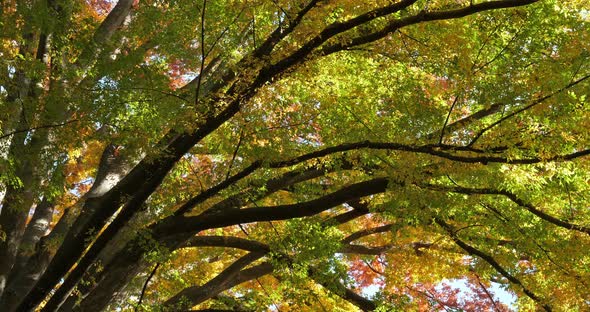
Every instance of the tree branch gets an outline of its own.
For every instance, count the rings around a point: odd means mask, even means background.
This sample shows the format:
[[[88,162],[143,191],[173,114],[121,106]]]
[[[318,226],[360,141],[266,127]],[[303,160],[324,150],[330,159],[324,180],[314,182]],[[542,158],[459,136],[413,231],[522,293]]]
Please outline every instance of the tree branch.
[[[6,134],[0,136],[0,140],[7,138],[15,134],[23,133],[35,130],[41,129],[45,129],[61,127],[79,121],[78,119],[74,119],[62,123],[56,124],[44,125],[35,127],[31,127],[26,129],[16,130]]]
[[[547,304],[543,303],[543,300],[537,295],[523,285],[521,281],[512,275],[507,271],[491,256],[467,244],[463,241],[458,238],[455,231],[451,226],[441,219],[437,218],[436,217],[435,222],[444,228],[458,246],[470,254],[479,257],[490,265],[499,273],[507,279],[512,283],[516,285],[520,286],[524,293],[535,302],[541,306],[547,311],[552,311],[551,307]]]
[[[336,22],[329,25],[325,28],[317,35],[308,41],[300,48],[287,57],[263,70],[263,72],[273,76],[286,70],[304,61],[315,49],[319,47],[331,38],[337,35],[381,17],[395,13],[400,11],[415,3],[418,0],[402,0],[402,1],[359,15],[344,22]]]
[[[516,194],[505,190],[499,190],[488,188],[467,188],[458,186],[454,187],[435,185],[425,185],[418,185],[418,186],[427,188],[432,190],[453,192],[470,195],[478,194],[487,195],[503,195],[519,206],[524,208],[541,219],[562,228],[579,231],[590,235],[590,228],[583,226],[570,223],[552,216],[542,211],[531,204],[518,197]]]
[[[443,141],[446,128],[452,112],[454,108],[458,101],[459,97],[460,96],[455,96],[455,98],[450,108],[442,128],[441,131],[439,140],[438,144],[443,144]]]
[[[267,38],[258,48],[254,51],[253,56],[257,58],[261,58],[270,54],[274,48],[279,42],[293,31],[299,24],[305,15],[323,0],[311,0],[308,4],[301,9],[293,20],[289,21],[289,25],[285,30],[279,25]]]
[[[485,11],[522,6],[537,2],[540,0],[501,0],[497,1],[491,1],[474,4],[458,9],[443,11],[436,11],[430,12],[422,11],[416,15],[394,20],[380,30],[366,35],[360,36],[326,46],[319,51],[319,55],[327,55],[354,47],[360,45],[370,43],[381,39],[403,27],[430,21],[455,19]]]
[[[164,237],[173,233],[177,234],[189,232],[198,232],[205,229],[216,228],[239,224],[261,221],[273,221],[314,215],[321,212],[351,200],[374,194],[385,192],[389,182],[387,178],[376,178],[371,180],[350,185],[339,190],[311,201],[301,203],[285,205],[239,209],[204,214],[197,216],[167,218],[161,223],[153,227],[154,236],[159,237]]]
[[[535,106],[558,94],[563,92],[590,78],[590,74],[570,83],[564,87],[540,98],[535,100],[531,103],[503,117],[481,130],[472,138],[470,142],[467,146],[471,146],[475,144],[481,136],[483,136],[486,132],[495,127],[501,123],[517,115],[518,114],[530,109]]]
[[[117,30],[123,23],[125,19],[131,10],[134,0],[119,0],[115,6],[97,29],[94,35],[93,41],[96,45],[100,45],[107,41]]]
[[[142,288],[139,299],[137,305],[135,309],[135,312],[138,312],[138,310],[141,305],[148,285],[150,281],[155,274],[157,270],[160,266],[160,263],[157,263],[152,270],[146,279]]]
[[[203,72],[205,65],[206,54],[205,49],[205,14],[206,10],[207,0],[203,0],[203,6],[201,11],[200,38],[201,58],[200,65],[199,74],[197,78],[197,82],[195,96],[195,108],[199,104],[199,100],[202,82]]]
[[[425,154],[463,163],[480,163],[484,164],[491,163],[522,164],[532,164],[541,162],[564,161],[586,156],[590,154],[590,149],[564,155],[558,155],[546,158],[535,157],[519,159],[513,159],[509,157],[491,156],[482,156],[474,157],[457,155],[449,153],[449,151],[461,150],[476,153],[485,153],[485,151],[468,148],[434,144],[413,146],[405,144],[387,142],[383,142],[361,141],[363,142],[345,143],[337,146],[329,147],[297,157],[287,160],[270,163],[268,167],[273,168],[284,167],[297,164],[311,159],[321,157],[340,152],[363,149],[386,150],[407,152],[411,152],[419,154]]]
[[[368,208],[368,203],[362,203],[358,200],[354,200],[345,203],[354,209],[349,211],[329,218],[324,221],[325,224],[342,224],[350,221],[367,214],[370,212]]]
[[[388,224],[378,227],[361,230],[353,233],[348,236],[341,241],[344,244],[350,243],[356,240],[366,236],[378,233],[381,233],[389,231],[393,226],[393,224]]]
[[[248,265],[261,258],[264,254],[258,253],[249,253],[237,260],[208,282],[201,286],[188,287],[167,300],[162,305],[179,309],[181,304],[186,300],[190,301],[189,306],[194,306],[212,297],[222,291],[230,288],[243,282],[246,278],[251,279],[272,272],[272,266],[264,264],[259,265],[252,268],[248,271],[242,269]]]
[[[252,240],[237,237],[227,236],[194,236],[181,246],[181,248],[202,247],[226,247],[239,249],[256,253],[266,253],[270,252],[270,248],[268,245]]]

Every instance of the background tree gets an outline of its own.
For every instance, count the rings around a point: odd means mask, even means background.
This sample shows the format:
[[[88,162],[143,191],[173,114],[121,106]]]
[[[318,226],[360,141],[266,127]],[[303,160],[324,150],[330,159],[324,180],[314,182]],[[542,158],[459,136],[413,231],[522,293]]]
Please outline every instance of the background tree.
[[[496,0],[492,1],[319,1],[130,1],[11,0],[0,3],[0,124],[2,204],[0,218],[0,305],[5,311],[198,310],[404,310],[510,310],[493,292],[500,286],[512,293],[520,310],[572,310],[588,308],[590,212],[587,205],[590,185],[588,115],[590,22],[587,1]],[[464,283],[463,289],[453,288],[452,281]]]

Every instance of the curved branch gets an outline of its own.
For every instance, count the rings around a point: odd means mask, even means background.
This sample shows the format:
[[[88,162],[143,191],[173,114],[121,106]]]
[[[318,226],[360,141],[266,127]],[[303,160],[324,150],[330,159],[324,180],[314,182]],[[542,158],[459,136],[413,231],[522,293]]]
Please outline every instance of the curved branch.
[[[279,187],[285,183],[289,184],[291,183],[309,178],[316,169],[312,168],[307,169],[298,170],[287,173],[276,179],[271,179],[267,185],[269,191],[272,191],[272,188]],[[132,243],[128,245],[130,252],[125,252],[114,258],[113,262],[114,262],[112,269],[110,265],[106,265],[113,270],[118,270],[122,267],[130,266],[135,262],[139,260],[144,250]],[[178,234],[170,233],[173,235],[169,235],[155,239],[159,239],[161,244],[167,248],[173,249],[180,248],[188,241],[191,239],[191,233],[184,233]],[[349,220],[350,216],[349,214],[345,214],[341,216],[343,220]],[[113,277],[120,281],[121,279],[121,275],[116,273]],[[97,280],[102,280],[102,274],[92,277]],[[227,206],[237,207],[234,200],[230,200],[233,204],[227,204]],[[96,303],[89,303],[88,306],[96,306]],[[225,200],[219,203],[225,206]],[[94,290],[90,289],[85,290],[87,293]],[[106,272],[110,269],[106,269],[102,272]],[[239,200],[239,196],[244,194],[237,194]],[[333,218],[340,220],[337,216]],[[199,242],[199,244],[204,244],[203,242]],[[125,263],[125,264],[119,263],[119,261]],[[366,212],[361,213],[365,214]]]
[[[341,253],[350,254],[375,255],[380,255],[393,248],[393,245],[375,246],[368,246],[353,244],[348,245],[344,245],[340,250]]]
[[[190,303],[188,305],[193,306],[199,304],[223,291],[241,283],[272,272],[272,265],[265,263],[258,265],[247,270],[241,270],[246,266],[261,258],[265,254],[255,253],[249,253],[237,260],[208,282],[203,285],[186,288],[163,303],[163,305],[168,307],[181,308],[177,305],[183,304],[187,299]]]
[[[537,295],[523,285],[521,281],[512,275],[507,271],[491,256],[479,250],[459,239],[454,229],[448,224],[444,221],[436,217],[435,222],[445,229],[445,230],[451,237],[456,244],[462,249],[472,255],[479,257],[490,265],[499,273],[507,279],[512,283],[521,287],[524,293],[535,302],[541,306],[547,311],[552,311],[551,307],[547,304],[543,303],[543,300]]]
[[[542,211],[531,204],[518,197],[516,194],[505,190],[499,190],[488,188],[469,188],[457,186],[455,187],[451,187],[435,185],[419,185],[417,186],[439,191],[447,191],[470,195],[478,194],[485,195],[503,195],[519,206],[524,208],[541,219],[560,227],[571,230],[575,230],[590,235],[590,228],[583,226],[570,223],[552,216]]]
[[[271,251],[271,248],[266,244],[253,240],[230,236],[195,236],[178,248],[210,247],[223,247],[234,248],[252,252],[255,253],[261,253],[265,254]],[[369,247],[361,245],[349,244],[343,244],[339,252],[344,253],[351,253],[375,255],[379,255],[392,248],[392,245]]]
[[[237,237],[225,236],[194,236],[188,241],[179,248],[200,247],[226,247],[235,248],[252,252],[257,253],[266,253],[270,252],[270,247],[267,245],[254,240],[251,240]]]
[[[363,311],[372,311],[377,308],[377,304],[371,300],[368,299],[356,293],[347,287],[339,281],[335,280],[329,282],[325,281],[319,281],[314,279],[315,282],[322,286],[326,289],[332,292],[341,298],[347,301],[361,309]],[[312,267],[308,267],[308,275],[313,278],[314,275],[316,275],[316,270]]]
[[[341,241],[344,244],[349,243],[356,240],[366,236],[378,233],[381,233],[389,231],[393,226],[393,224],[388,224],[378,227],[361,230],[351,234],[345,238]]]
[[[312,159],[321,157],[340,152],[363,149],[386,150],[406,152],[411,152],[421,154],[425,154],[463,163],[480,163],[484,164],[491,163],[522,164],[531,164],[543,162],[564,161],[586,156],[590,154],[590,149],[580,151],[569,154],[555,156],[547,158],[534,157],[519,159],[513,159],[508,157],[492,156],[479,156],[475,157],[454,155],[448,152],[457,150],[478,153],[485,153],[485,151],[475,149],[445,145],[432,144],[424,145],[411,145],[389,142],[374,142],[369,140],[365,141],[350,143],[346,143],[326,148],[306,154],[287,160],[273,162],[268,165],[271,168],[278,168],[297,164]]]
[[[350,185],[339,190],[316,199],[301,203],[275,206],[259,207],[207,213],[197,216],[188,216],[190,217],[177,216],[168,218],[153,227],[153,232],[155,237],[165,237],[173,233],[177,234],[195,232],[208,229],[261,221],[272,221],[289,219],[314,215],[321,212],[349,201],[366,196],[385,192],[389,181],[387,178],[376,178],[371,180]]]
[[[358,200],[354,200],[345,203],[354,209],[344,213],[331,217],[325,220],[323,224],[342,224],[350,221],[367,214],[370,212],[368,208],[368,203],[362,203]]]
[[[474,4],[458,9],[443,11],[436,11],[430,12],[422,11],[416,15],[394,20],[380,30],[369,34],[342,41],[322,48],[319,52],[320,55],[327,55],[351,48],[357,46],[377,41],[402,28],[412,25],[430,21],[455,19],[485,11],[528,5],[540,1],[538,0],[500,0],[496,1],[491,1]]]
[[[274,76],[287,70],[305,61],[313,51],[332,38],[340,34],[356,27],[370,22],[378,18],[398,12],[414,4],[418,0],[402,0],[402,1],[362,14],[343,22],[336,22],[329,25],[325,28],[317,35],[308,41],[300,48],[274,65],[269,65],[261,71],[263,75],[267,75]]]
[[[197,205],[212,197],[221,191],[233,185],[244,178],[248,176],[257,169],[262,168],[263,161],[256,161],[238,173],[228,178],[222,182],[190,199],[181,206],[174,214],[178,216],[183,214],[189,211]],[[324,168],[321,167],[317,168],[313,167],[305,169],[298,169],[288,172],[277,178],[268,180],[265,185],[265,192],[257,197],[263,196],[267,196],[281,189],[294,184],[318,177],[324,174]],[[229,197],[217,203],[208,209],[208,211],[220,211],[232,208],[237,208],[246,203],[246,199],[255,195],[253,190],[249,190]]]

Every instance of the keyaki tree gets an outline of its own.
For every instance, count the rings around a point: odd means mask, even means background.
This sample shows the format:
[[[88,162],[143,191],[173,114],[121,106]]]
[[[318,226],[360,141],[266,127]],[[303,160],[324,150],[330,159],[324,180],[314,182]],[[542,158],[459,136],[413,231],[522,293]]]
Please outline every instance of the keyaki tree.
[[[459,311],[583,311],[590,307],[590,157],[590,110],[590,5],[589,1],[468,0],[202,0],[196,1],[10,0],[0,2],[0,197],[0,306],[2,311]],[[499,288],[513,296],[498,297]]]

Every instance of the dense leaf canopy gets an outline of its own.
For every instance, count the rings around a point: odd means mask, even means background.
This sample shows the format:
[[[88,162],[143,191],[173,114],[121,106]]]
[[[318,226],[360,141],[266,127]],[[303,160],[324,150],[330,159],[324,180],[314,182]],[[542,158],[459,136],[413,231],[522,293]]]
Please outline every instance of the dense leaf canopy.
[[[581,311],[590,309],[590,110],[590,5],[589,1],[469,0],[169,0],[8,0],[0,2],[0,304],[2,311],[315,311],[513,311]]]

